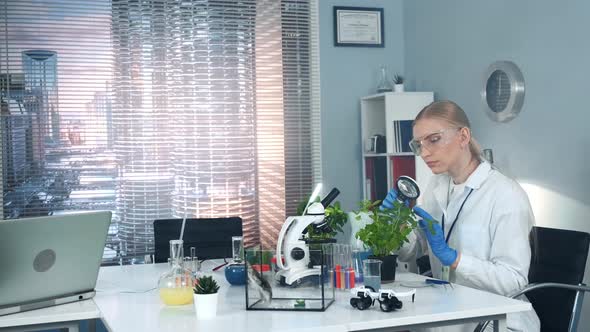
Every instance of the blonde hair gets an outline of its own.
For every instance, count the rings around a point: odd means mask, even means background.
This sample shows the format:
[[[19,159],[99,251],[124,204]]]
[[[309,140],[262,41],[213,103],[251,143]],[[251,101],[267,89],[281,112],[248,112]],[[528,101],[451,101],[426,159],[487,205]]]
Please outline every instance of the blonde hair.
[[[467,128],[471,131],[471,128],[469,120],[467,116],[460,106],[453,102],[448,100],[444,100],[431,103],[425,107],[419,112],[414,121],[414,125],[419,120],[424,118],[437,119],[442,120],[454,126]],[[469,147],[471,154],[479,160],[483,159],[481,147],[480,146],[471,133],[471,136],[469,143]]]

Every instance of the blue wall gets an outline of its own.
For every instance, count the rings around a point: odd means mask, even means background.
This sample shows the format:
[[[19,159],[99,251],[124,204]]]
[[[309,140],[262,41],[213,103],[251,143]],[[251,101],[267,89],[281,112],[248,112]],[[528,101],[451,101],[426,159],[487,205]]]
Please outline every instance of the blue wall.
[[[436,99],[451,99],[463,107],[472,122],[475,135],[483,146],[493,148],[495,160],[504,173],[518,179],[529,195],[538,225],[579,230],[590,232],[590,155],[588,92],[590,88],[590,43],[588,38],[590,1],[523,1],[501,0],[489,1],[429,0],[411,1],[404,1],[405,70],[409,89],[434,91]],[[493,123],[483,111],[480,95],[484,71],[495,60],[511,60],[518,64],[525,76],[526,92],[524,107],[519,117],[506,124]],[[582,319],[580,330],[589,330],[590,318]],[[590,317],[590,301],[585,301],[584,311],[585,317]]]
[[[346,210],[356,209],[362,196],[361,177],[360,106],[360,97],[375,93],[379,78],[379,68],[381,64],[387,65],[390,74],[403,73],[404,57],[403,27],[402,12],[404,3],[400,0],[376,0],[354,1],[320,0],[319,5],[320,23],[320,66],[323,175],[325,188],[338,187],[341,193],[338,199]],[[333,34],[333,6],[379,7],[384,9],[385,48],[347,47],[334,47]]]

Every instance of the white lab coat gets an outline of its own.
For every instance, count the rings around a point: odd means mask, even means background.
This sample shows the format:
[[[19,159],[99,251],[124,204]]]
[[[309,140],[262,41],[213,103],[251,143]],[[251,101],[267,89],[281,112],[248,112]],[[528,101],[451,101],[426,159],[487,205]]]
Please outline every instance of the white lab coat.
[[[529,242],[529,234],[534,224],[534,217],[527,195],[517,183],[502,174],[486,162],[482,162],[466,181],[463,193],[454,196],[447,206],[450,181],[449,174],[434,175],[424,194],[421,206],[440,222],[445,215],[445,236],[447,235],[461,205],[472,188],[472,193],[466,201],[449,239],[449,246],[462,254],[457,269],[450,272],[450,280],[458,284],[503,295],[511,294],[527,285],[531,254]],[[528,312],[508,315],[507,324],[510,330],[531,332],[540,330],[540,324],[536,312],[532,310]],[[403,261],[412,260],[421,255],[418,251],[425,246],[426,240],[420,230],[415,230],[410,237],[410,242],[399,250],[399,259]],[[441,263],[428,248],[433,277],[441,278]],[[473,331],[475,324],[466,324],[460,326],[432,329],[427,331]]]

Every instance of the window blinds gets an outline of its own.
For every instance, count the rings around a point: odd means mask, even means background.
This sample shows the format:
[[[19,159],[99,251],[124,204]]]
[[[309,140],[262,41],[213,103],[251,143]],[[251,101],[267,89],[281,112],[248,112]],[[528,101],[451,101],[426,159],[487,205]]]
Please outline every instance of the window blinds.
[[[63,0],[53,2],[3,0],[0,11],[0,80],[2,104],[2,176],[4,218],[17,218],[97,209],[114,211],[114,215],[104,260],[127,261],[153,252],[153,220],[164,218],[241,216],[246,242],[273,245],[286,215],[294,212],[297,203],[310,193],[313,184],[321,179],[319,116],[319,77],[317,37],[317,2],[309,0],[192,0],[120,0],[83,2]]]

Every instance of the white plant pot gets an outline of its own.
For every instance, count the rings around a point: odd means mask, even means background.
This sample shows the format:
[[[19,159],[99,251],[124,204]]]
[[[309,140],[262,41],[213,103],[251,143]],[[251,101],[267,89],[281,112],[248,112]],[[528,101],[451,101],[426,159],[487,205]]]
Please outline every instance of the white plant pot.
[[[395,84],[394,87],[394,91],[397,92],[404,92],[404,84]]]
[[[210,319],[216,317],[217,311],[218,293],[213,294],[194,294],[194,306],[196,314],[197,319]]]

